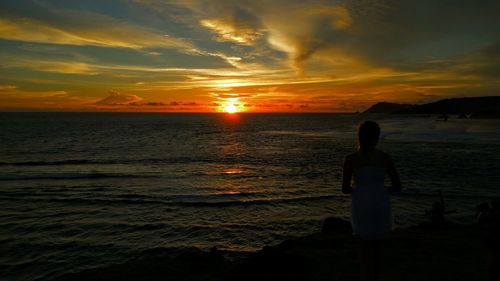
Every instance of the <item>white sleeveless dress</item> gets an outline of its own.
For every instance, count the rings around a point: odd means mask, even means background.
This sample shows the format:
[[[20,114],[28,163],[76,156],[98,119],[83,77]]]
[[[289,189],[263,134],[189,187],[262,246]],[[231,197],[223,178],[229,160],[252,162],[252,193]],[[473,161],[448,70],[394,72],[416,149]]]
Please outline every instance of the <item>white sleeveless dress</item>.
[[[365,166],[354,171],[354,182],[352,194],[351,219],[354,234],[365,240],[382,240],[389,239],[392,228],[392,218],[389,194],[384,185],[385,170],[383,167]]]

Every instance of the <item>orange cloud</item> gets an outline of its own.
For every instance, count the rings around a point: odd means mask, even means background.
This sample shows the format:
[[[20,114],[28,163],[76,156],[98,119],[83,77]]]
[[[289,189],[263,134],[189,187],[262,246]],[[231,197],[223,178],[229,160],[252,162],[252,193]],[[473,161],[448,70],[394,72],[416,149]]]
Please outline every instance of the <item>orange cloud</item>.
[[[123,94],[116,91],[114,91],[110,90],[109,92],[108,90],[108,96],[94,103],[96,104],[94,105],[113,106],[130,105],[136,103],[137,103],[143,100],[141,97],[134,95]]]

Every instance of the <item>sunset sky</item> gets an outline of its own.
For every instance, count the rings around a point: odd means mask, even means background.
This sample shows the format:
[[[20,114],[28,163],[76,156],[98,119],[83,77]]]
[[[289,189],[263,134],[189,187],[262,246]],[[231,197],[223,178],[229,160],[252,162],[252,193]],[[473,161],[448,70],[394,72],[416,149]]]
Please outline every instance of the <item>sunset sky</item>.
[[[237,111],[256,112],[342,112],[363,110],[378,101],[421,103],[452,97],[500,95],[500,1],[423,0],[419,1],[381,0],[325,1],[272,0],[87,0],[83,1],[41,0],[0,0],[0,110],[159,111],[218,112],[229,106]]]

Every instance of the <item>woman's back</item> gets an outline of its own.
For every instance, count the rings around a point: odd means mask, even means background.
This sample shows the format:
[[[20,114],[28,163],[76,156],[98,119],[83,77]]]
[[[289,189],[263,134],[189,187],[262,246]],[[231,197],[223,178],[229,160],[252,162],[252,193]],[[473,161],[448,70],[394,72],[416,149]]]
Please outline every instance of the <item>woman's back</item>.
[[[392,230],[392,218],[389,195],[387,190],[384,185],[386,170],[386,166],[389,158],[387,154],[378,150],[373,150],[368,153],[356,152],[349,156],[352,167],[354,182],[352,189],[352,203],[351,216],[354,233],[364,239],[388,239],[390,231]]]

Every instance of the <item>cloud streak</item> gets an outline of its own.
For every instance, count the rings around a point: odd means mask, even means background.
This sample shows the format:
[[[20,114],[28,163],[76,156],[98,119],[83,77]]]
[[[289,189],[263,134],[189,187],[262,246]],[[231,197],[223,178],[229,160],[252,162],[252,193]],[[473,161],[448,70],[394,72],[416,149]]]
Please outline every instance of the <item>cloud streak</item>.
[[[20,13],[18,8],[9,3],[0,3],[1,16],[0,23],[0,39],[42,43],[84,46],[88,45],[106,47],[129,48],[138,49],[152,47],[174,48],[190,53],[197,53],[196,47],[186,39],[176,37],[156,29],[135,24],[125,20],[104,14],[90,11],[65,9],[50,5],[41,1],[33,1],[29,8],[30,12]]]
[[[228,41],[232,41],[238,43],[238,44],[249,45],[253,44],[258,38],[262,36],[262,32],[258,30],[248,26],[244,23],[240,23],[237,19],[228,20],[215,18],[217,19],[205,19],[200,21],[200,24],[205,27],[217,34],[216,39],[221,42]]]

